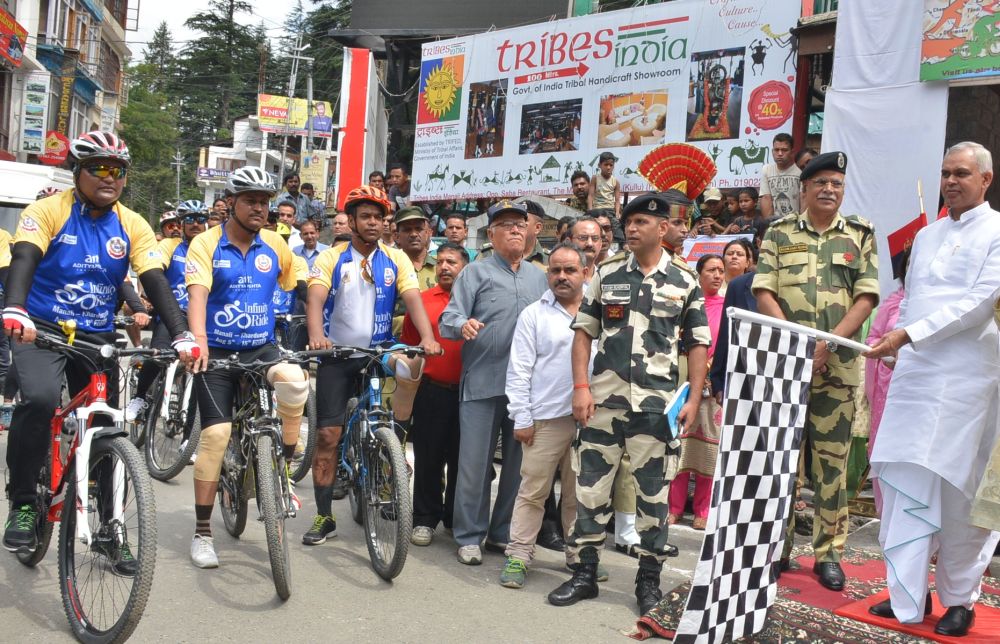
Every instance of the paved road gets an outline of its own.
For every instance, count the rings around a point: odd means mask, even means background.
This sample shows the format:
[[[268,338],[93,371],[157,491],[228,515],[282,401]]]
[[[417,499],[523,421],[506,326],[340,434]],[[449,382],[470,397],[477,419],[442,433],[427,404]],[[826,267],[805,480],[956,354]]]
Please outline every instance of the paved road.
[[[545,595],[568,577],[561,554],[541,550],[523,590],[502,589],[497,582],[504,557],[487,552],[482,566],[470,567],[457,563],[453,541],[439,530],[431,547],[412,547],[404,571],[391,585],[373,573],[361,532],[350,518],[348,500],[334,502],[338,520],[338,537],[316,547],[299,546],[299,537],[308,527],[312,514],[291,521],[293,586],[291,599],[282,603],[273,591],[262,524],[251,521],[240,541],[227,536],[218,513],[212,518],[221,565],[217,570],[198,570],[189,563],[188,550],[194,524],[190,467],[169,485],[153,481],[158,512],[158,557],[151,599],[132,641],[186,641],[217,642],[239,640],[332,641],[389,639],[400,642],[512,642],[628,642],[619,632],[635,623],[634,579],[636,562],[610,548],[603,558],[611,579],[602,585],[600,598],[565,609],[547,605]],[[0,642],[72,641],[61,605],[54,548],[34,571],[21,566],[14,557],[0,551]],[[664,590],[689,577],[701,534],[680,526],[670,539],[682,549],[681,557],[670,559],[662,581]],[[311,485],[298,486],[307,511],[313,507]],[[0,434],[0,450],[6,452],[6,436]]]

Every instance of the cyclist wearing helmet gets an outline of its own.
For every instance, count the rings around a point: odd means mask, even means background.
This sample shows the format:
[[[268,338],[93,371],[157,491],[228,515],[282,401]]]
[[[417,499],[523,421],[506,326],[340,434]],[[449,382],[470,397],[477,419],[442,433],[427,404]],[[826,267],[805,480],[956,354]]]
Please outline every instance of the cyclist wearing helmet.
[[[397,297],[402,298],[420,336],[422,346],[428,354],[435,355],[441,351],[422,303],[415,271],[406,254],[381,242],[385,216],[392,208],[383,190],[362,185],[348,193],[345,206],[353,233],[351,242],[341,242],[319,254],[310,273],[307,307],[307,320],[310,346],[315,349],[328,348],[333,345],[372,347],[393,344],[392,316]],[[312,467],[317,513],[311,528],[302,538],[305,545],[319,545],[336,532],[336,522],[332,512],[332,500],[337,448],[342,432],[347,401],[354,394],[353,385],[365,363],[363,357],[344,360],[324,360],[317,369],[317,390],[324,394],[317,397],[317,442]],[[395,363],[397,377],[419,381],[423,361],[400,358]],[[328,314],[328,330],[324,329],[324,313]]]
[[[185,279],[186,257],[193,238],[207,229],[207,216],[205,208],[184,208],[185,204],[200,204],[200,202],[186,202],[177,209],[182,233],[182,237],[168,237],[162,240],[159,245],[164,273],[170,285],[173,295],[181,309],[186,312],[188,305],[188,295]],[[160,365],[149,361],[140,372],[134,396],[129,402],[125,411],[125,421],[134,423],[147,406],[146,395],[151,385],[160,372]],[[169,331],[157,314],[154,318],[154,324],[150,347],[156,349],[170,347]]]
[[[208,359],[225,359],[236,353],[242,363],[275,359],[280,354],[274,340],[275,319],[271,304],[274,291],[279,287],[290,289],[296,286],[292,255],[287,245],[276,232],[262,229],[268,218],[268,202],[277,193],[271,176],[260,168],[244,167],[233,172],[227,180],[226,199],[231,215],[225,224],[210,229],[192,241],[186,257],[186,282],[189,295],[188,312],[190,325],[203,352],[195,365],[195,372],[204,371]],[[196,529],[189,552],[194,565],[201,568],[218,567],[210,524],[224,450],[229,440],[238,373],[219,370],[201,374],[196,381],[202,430],[194,470]],[[279,364],[268,370],[267,380],[275,389],[277,411],[283,422],[283,442],[285,458],[292,458],[298,439],[302,412],[308,396],[307,376],[297,365]]]
[[[13,415],[7,452],[11,508],[4,534],[4,546],[10,551],[31,552],[37,547],[35,530],[37,477],[48,450],[50,420],[61,398],[61,382],[67,376],[70,395],[74,395],[89,381],[88,367],[78,360],[35,346],[36,324],[59,331],[56,322],[73,319],[82,335],[92,334],[95,341],[114,342],[113,314],[118,304],[118,292],[131,265],[174,339],[173,344],[187,363],[198,350],[163,273],[154,233],[145,218],[118,203],[130,163],[128,148],[114,133],[94,131],[71,141],[70,150],[74,158],[74,189],[30,204],[21,216],[16,233],[3,312],[4,331],[16,341],[12,352],[22,398]],[[110,543],[107,551],[118,574],[133,574],[136,567],[127,543]],[[109,377],[110,400],[117,399],[117,369]]]
[[[161,235],[161,239],[180,238],[182,236],[180,219],[176,211],[167,211],[160,216],[159,224]]]

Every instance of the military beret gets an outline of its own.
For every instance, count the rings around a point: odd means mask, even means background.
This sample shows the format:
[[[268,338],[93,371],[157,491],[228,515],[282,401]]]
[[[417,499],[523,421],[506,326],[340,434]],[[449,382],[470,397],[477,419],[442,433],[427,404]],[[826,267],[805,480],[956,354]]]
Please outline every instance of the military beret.
[[[800,176],[800,180],[807,180],[819,172],[827,170],[835,171],[846,175],[847,161],[846,153],[835,151],[818,155],[811,159],[802,170]]]
[[[657,192],[641,195],[630,201],[625,207],[622,213],[623,222],[632,214],[641,213],[667,218],[676,217],[686,217],[688,208],[694,203],[682,191],[671,189],[664,192]]]
[[[487,212],[488,224],[492,224],[497,217],[503,214],[510,212],[518,214],[527,219],[527,210],[524,204],[516,203],[507,199],[503,199],[489,208]]]

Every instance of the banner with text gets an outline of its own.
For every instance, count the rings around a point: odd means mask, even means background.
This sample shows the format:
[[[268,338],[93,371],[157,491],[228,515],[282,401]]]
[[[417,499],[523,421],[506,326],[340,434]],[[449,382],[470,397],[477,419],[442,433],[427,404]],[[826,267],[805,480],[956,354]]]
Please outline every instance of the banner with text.
[[[291,104],[291,114],[289,114],[289,100],[287,96],[258,94],[258,110],[257,117],[261,131],[292,136],[307,136],[310,123],[312,127],[312,136],[328,138],[332,136],[332,111],[330,103],[326,101],[312,101],[312,114],[309,113],[308,100],[293,98]]]
[[[955,80],[1000,75],[1000,32],[996,26],[1000,21],[1000,7],[996,2],[979,0],[924,0],[924,14],[921,50],[920,81]]]
[[[720,169],[714,185],[725,188],[758,184],[761,167],[770,161],[768,148],[775,133],[791,131],[796,58],[790,31],[799,17],[799,3],[774,0],[679,0],[669,3],[545,23],[425,44],[422,49],[411,193],[415,200],[495,197],[528,193],[547,195],[568,194],[570,175],[579,169],[593,175],[600,152],[611,151],[619,158],[615,170],[626,192],[646,191],[648,184],[635,170],[648,150],[663,143],[685,141],[699,146],[714,158]]]

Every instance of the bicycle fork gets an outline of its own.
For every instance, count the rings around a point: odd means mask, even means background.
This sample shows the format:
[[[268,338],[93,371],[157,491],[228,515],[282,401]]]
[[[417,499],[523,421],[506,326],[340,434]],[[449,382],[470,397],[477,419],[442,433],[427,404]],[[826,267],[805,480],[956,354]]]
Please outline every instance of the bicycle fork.
[[[90,405],[77,408],[71,417],[77,422],[77,438],[78,442],[75,453],[76,471],[76,536],[85,545],[92,545],[94,540],[88,519],[90,500],[90,466],[89,459],[93,441],[100,438],[125,435],[122,412],[102,402],[95,402]],[[112,486],[110,517],[110,525],[123,526],[125,487],[125,472],[123,463],[117,459],[112,469],[110,482]],[[89,420],[96,413],[104,414],[112,417],[113,425],[101,427],[88,427]],[[68,440],[65,435],[62,440]]]

